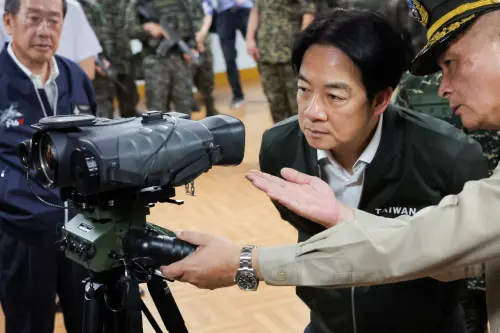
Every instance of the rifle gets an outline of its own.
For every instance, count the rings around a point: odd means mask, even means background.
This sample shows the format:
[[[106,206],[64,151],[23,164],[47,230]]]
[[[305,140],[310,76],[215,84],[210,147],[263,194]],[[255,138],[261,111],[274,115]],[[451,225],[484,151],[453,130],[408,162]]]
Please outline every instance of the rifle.
[[[182,53],[190,57],[194,64],[199,65],[200,61],[199,56],[192,52],[191,48],[181,39],[177,32],[166,24],[162,24],[157,17],[155,11],[153,7],[152,1],[142,1],[138,3],[137,8],[139,15],[144,22],[158,22],[168,35],[169,37],[160,42],[156,50],[156,54],[160,56],[164,57],[170,49],[176,45]]]
[[[95,59],[95,64],[101,68],[107,77],[111,80],[127,93],[129,92],[127,88],[119,81],[117,77],[117,73],[112,69],[112,66],[106,67],[104,63],[104,58],[102,55],[98,55]]]

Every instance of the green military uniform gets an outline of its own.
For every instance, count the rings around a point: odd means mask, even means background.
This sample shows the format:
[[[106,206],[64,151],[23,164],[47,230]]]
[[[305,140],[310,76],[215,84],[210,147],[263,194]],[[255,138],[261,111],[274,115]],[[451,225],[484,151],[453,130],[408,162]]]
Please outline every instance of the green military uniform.
[[[212,41],[210,35],[208,35],[205,40],[204,46],[206,50],[202,53],[200,53],[200,64],[198,65],[193,64],[193,81],[195,86],[196,86],[202,97],[206,108],[206,115],[209,116],[217,114],[218,112],[215,107],[213,93],[215,85],[215,77],[213,69],[213,55],[211,45]],[[186,2],[190,2],[193,9],[193,20],[195,31],[199,31],[202,25],[204,14],[201,3],[201,0],[189,0]]]
[[[438,90],[442,74],[442,72],[423,76],[414,76],[409,73],[405,73],[399,85],[394,100],[395,104],[428,114],[444,120],[452,124],[458,128],[463,128],[459,117],[453,114],[449,108],[449,104],[447,100],[443,99],[438,96]],[[484,276],[482,277],[468,279],[468,291],[463,300],[463,305],[469,333],[485,333],[487,324],[486,295],[486,284]],[[498,131],[478,130],[467,134],[480,143],[483,149],[483,153],[488,159],[489,176],[498,164],[500,160],[500,136]]]
[[[121,117],[132,117],[136,115],[136,107],[138,100],[137,90],[134,79],[134,69],[132,63],[132,52],[130,46],[130,39],[128,35],[122,33],[122,29],[125,24],[125,14],[130,0],[81,0],[82,7],[103,48],[103,53],[105,57],[111,64],[113,71],[118,73],[117,79],[126,90],[121,87],[108,78],[101,76],[97,71],[93,84],[96,93],[97,109],[98,116],[112,119],[114,111],[113,102],[115,94],[118,100]]]
[[[174,105],[176,112],[191,114],[192,86],[192,72],[190,66],[177,46],[173,46],[168,52],[166,56],[160,56],[156,54],[156,50],[161,41],[144,32],[142,25],[138,25],[138,13],[134,11],[137,0],[132,0],[133,4],[128,12],[129,28],[132,32],[132,38],[139,38],[143,44],[143,69],[145,84],[146,103],[149,110],[171,111],[170,100]],[[191,2],[183,0],[152,0],[153,6],[161,24],[167,25],[179,35],[182,40],[192,48],[196,48],[194,25],[192,21],[194,13]]]
[[[291,62],[292,49],[296,35],[300,32],[303,13],[315,13],[315,7],[312,2],[305,0],[256,0],[255,7],[259,13],[259,27],[256,38],[261,57],[258,62],[258,68],[260,73],[263,89],[269,103],[272,118],[275,124],[297,113],[296,95],[297,91],[297,80]]]

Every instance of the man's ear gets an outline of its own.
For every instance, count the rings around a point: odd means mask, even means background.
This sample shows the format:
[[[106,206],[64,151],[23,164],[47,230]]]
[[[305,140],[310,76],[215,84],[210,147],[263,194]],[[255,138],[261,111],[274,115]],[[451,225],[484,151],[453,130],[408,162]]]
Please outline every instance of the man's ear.
[[[377,116],[382,114],[386,109],[391,100],[393,94],[393,90],[392,88],[388,88],[385,90],[381,91],[377,93],[373,99],[372,104],[372,106],[373,114]]]
[[[6,30],[9,35],[12,35],[12,16],[8,13],[4,12],[3,15],[3,23]]]

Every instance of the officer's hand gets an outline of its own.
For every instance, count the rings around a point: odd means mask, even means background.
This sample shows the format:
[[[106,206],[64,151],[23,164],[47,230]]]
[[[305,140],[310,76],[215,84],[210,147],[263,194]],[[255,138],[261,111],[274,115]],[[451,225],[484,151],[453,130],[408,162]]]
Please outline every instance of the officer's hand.
[[[241,248],[236,244],[223,237],[192,231],[178,231],[176,234],[177,238],[198,246],[196,251],[182,260],[174,263],[170,265],[161,267],[162,274],[167,278],[189,283],[203,289],[213,289],[231,286],[235,284],[234,280],[239,266],[239,260]]]
[[[248,173],[246,178],[251,181],[253,185],[268,195],[270,199],[275,200],[295,213],[311,220],[328,228],[333,226],[341,222],[354,219],[354,215],[353,210],[339,202],[336,198],[334,193],[328,184],[319,178],[310,176],[289,168],[285,168],[280,171],[283,179],[259,171],[253,170]]]
[[[145,31],[150,33],[154,38],[162,38],[169,39],[169,35],[168,34],[159,24],[151,22],[150,22],[143,24],[143,27]]]
[[[255,39],[247,39],[246,44],[248,54],[256,61],[258,61],[260,58],[260,52],[256,45],[256,43]]]

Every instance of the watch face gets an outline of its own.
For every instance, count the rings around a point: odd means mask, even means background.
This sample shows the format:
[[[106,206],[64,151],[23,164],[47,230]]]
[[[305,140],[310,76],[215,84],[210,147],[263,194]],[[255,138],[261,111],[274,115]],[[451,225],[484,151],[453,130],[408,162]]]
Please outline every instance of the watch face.
[[[258,283],[258,281],[256,277],[253,273],[246,271],[242,271],[241,273],[240,271],[236,278],[236,282],[239,287],[244,290],[253,290],[257,287]]]

